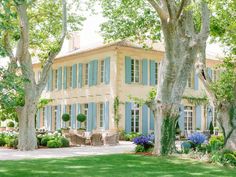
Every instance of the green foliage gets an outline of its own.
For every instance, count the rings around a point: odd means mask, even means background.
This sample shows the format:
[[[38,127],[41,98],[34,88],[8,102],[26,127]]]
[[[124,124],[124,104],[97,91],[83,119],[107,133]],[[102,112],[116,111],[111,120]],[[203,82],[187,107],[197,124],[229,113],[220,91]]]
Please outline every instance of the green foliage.
[[[236,98],[235,98],[236,96],[234,92],[235,92],[236,84],[236,75],[235,71],[236,67],[236,58],[234,57],[226,57],[223,61],[223,63],[219,65],[218,66],[217,68],[221,69],[221,71],[219,79],[211,85],[211,88],[215,95],[217,95],[217,100],[220,102],[224,102],[233,103]]]
[[[61,140],[60,142],[58,139],[53,139],[55,140],[49,140],[47,143],[47,147],[50,148],[58,148],[62,146]]]
[[[116,96],[114,100],[114,105],[113,103],[114,111],[114,119],[116,126],[117,129],[119,126],[120,115],[119,112],[120,101],[118,96]]]
[[[47,146],[47,142],[53,139],[53,138],[49,136],[45,136],[41,139],[41,143],[39,143],[43,146]]]
[[[211,157],[211,161],[215,163],[218,163],[224,165],[236,166],[236,153],[232,151],[227,149],[224,149],[220,151],[216,151],[212,153]]]
[[[51,99],[41,98],[38,103],[37,105],[37,109],[41,109],[50,103],[53,102],[53,99]]]
[[[78,114],[77,116],[77,120],[80,122],[84,122],[86,119],[86,115],[82,114]]]
[[[192,146],[190,142],[189,141],[185,141],[181,144],[181,148],[184,154],[185,152],[185,154],[189,153],[190,150]]]
[[[70,119],[70,115],[66,113],[65,112],[62,116],[62,120],[65,122],[68,122]]]
[[[15,148],[16,150],[18,143],[18,139],[17,134],[13,133],[9,133],[8,132],[4,133],[0,133],[0,146],[5,146],[11,148]]]
[[[208,151],[212,152],[221,150],[224,146],[224,137],[222,136],[218,136],[212,135],[210,139],[209,140]]]
[[[206,95],[204,97],[200,97],[188,96],[182,96],[182,98],[187,100],[190,104],[197,105],[206,105],[210,102],[209,101]]]
[[[125,140],[128,141],[132,141],[133,139],[142,135],[141,133],[129,132],[131,133],[126,133],[124,137]]]
[[[213,122],[211,120],[209,127],[210,133],[211,135],[214,134],[214,129]]]
[[[146,152],[146,148],[145,150],[144,146],[140,145],[137,145],[135,148],[135,150],[136,154],[138,152]]]
[[[7,123],[7,127],[11,127],[11,128],[15,126],[14,122],[11,121]]]
[[[61,143],[61,147],[69,147],[69,140],[64,137],[60,137],[59,139]]]
[[[0,146],[5,146],[6,143],[4,137],[1,137],[0,135]]]

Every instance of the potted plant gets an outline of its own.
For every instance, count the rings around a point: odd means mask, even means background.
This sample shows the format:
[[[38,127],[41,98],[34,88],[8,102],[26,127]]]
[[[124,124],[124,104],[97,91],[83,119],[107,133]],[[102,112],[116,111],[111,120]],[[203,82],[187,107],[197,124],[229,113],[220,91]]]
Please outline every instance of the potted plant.
[[[63,134],[68,133],[69,133],[69,127],[67,127],[67,123],[70,119],[70,115],[66,113],[65,112],[62,116],[62,119],[65,123],[65,127],[61,129]]]
[[[220,131],[219,127],[214,127],[214,134],[217,135],[219,134],[219,129]]]
[[[11,121],[7,123],[7,129],[5,130],[10,131],[14,130],[15,123]]]
[[[80,127],[77,129],[77,133],[79,134],[83,134],[84,133],[86,129],[85,128],[83,124],[82,126],[83,121],[84,123],[86,119],[86,115],[80,113],[80,114],[77,115],[77,121],[81,122],[80,123]]]

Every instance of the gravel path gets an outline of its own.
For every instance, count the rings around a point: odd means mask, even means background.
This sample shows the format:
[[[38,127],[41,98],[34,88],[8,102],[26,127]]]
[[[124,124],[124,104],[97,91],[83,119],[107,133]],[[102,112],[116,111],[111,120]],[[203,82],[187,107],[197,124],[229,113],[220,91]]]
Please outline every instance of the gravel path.
[[[93,146],[88,146],[74,147],[66,148],[46,149],[39,149],[32,151],[25,151],[27,152],[10,149],[0,149],[0,160],[15,160],[28,159],[49,158],[59,158],[66,157],[81,156],[100,155],[113,154],[128,153],[134,151],[135,146],[132,142],[120,141],[119,145],[113,146],[101,146],[97,147]]]

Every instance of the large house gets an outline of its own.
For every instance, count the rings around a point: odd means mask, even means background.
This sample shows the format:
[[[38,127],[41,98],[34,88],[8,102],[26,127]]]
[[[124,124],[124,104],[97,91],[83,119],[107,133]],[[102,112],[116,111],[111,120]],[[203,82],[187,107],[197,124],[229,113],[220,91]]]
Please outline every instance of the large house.
[[[36,124],[37,128],[44,128],[53,131],[68,126],[72,129],[77,129],[83,126],[90,132],[94,130],[99,131],[107,131],[115,129],[114,112],[114,100],[117,96],[120,101],[119,112],[120,116],[119,127],[127,132],[139,132],[145,134],[151,133],[154,129],[154,120],[153,115],[146,105],[140,105],[133,103],[129,96],[139,97],[145,99],[152,88],[157,86],[158,80],[158,64],[164,55],[164,50],[147,50],[125,41],[122,41],[86,50],[77,50],[69,54],[57,57],[54,62],[50,72],[47,85],[42,95],[43,98],[50,98],[54,101],[38,112]],[[194,105],[188,102],[187,99],[183,99],[180,114],[179,124],[181,131],[198,129],[203,130],[208,129],[211,120],[215,123],[215,117],[214,108],[209,105]],[[188,80],[187,86],[184,95],[191,97],[204,97],[205,93],[201,83],[194,71],[192,73]],[[217,78],[217,72],[213,68],[219,61],[213,58],[207,58],[207,66],[211,75],[213,80]],[[87,116],[86,122],[81,125],[76,119],[77,114],[82,113]],[[40,79],[40,64],[37,63],[33,65],[35,73],[36,81]],[[61,117],[63,113],[67,113],[71,115],[71,119],[66,126]]]

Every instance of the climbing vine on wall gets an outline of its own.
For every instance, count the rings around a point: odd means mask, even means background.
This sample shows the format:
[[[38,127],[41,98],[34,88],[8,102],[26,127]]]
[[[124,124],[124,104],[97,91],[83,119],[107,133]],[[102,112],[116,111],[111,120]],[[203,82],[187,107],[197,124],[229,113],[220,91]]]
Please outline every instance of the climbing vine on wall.
[[[194,106],[199,105],[207,105],[209,102],[208,98],[207,97],[207,96],[200,97],[188,96],[183,96],[182,98],[186,100],[191,104],[196,105]]]

